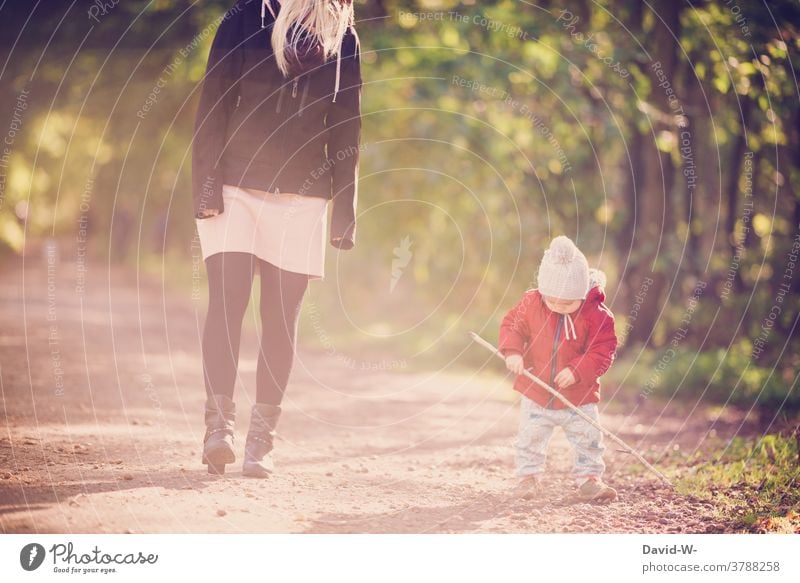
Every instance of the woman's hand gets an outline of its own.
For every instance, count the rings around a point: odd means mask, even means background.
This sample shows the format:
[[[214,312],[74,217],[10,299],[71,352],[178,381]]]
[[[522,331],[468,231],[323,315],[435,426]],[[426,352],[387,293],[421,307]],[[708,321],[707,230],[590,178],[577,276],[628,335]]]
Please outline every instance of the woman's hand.
[[[516,374],[522,374],[524,367],[523,359],[522,355],[514,353],[510,355],[505,359],[508,370]]]
[[[215,208],[207,208],[200,211],[199,215],[201,215],[197,218],[205,218],[218,215],[220,214],[220,210]]]
[[[332,245],[338,249],[343,250],[347,250],[351,249],[354,245],[352,239],[341,237],[333,237],[330,241]]]

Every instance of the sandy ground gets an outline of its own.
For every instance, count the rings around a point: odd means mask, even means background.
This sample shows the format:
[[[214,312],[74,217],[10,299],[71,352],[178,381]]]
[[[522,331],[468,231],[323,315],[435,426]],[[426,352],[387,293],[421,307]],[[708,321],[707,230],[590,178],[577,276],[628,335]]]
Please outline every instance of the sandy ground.
[[[203,390],[199,338],[206,306],[106,266],[91,266],[83,294],[76,291],[75,265],[62,263],[50,276],[36,257],[26,268],[7,264],[0,276],[0,355],[0,532],[9,533],[347,532],[392,533],[463,532],[718,532],[726,530],[710,503],[684,498],[663,487],[650,474],[629,472],[631,457],[609,446],[607,481],[621,493],[618,501],[602,506],[573,501],[567,476],[572,454],[560,430],[552,440],[547,494],[534,502],[513,499],[513,445],[518,409],[507,380],[497,376],[444,373],[354,372],[339,359],[301,349],[289,389],[275,452],[277,473],[267,481],[242,477],[239,460],[221,477],[209,475],[201,462]],[[696,447],[710,422],[703,412],[672,417],[647,403],[631,418],[603,408],[604,423],[654,458],[668,449]],[[254,389],[257,331],[246,327],[242,342],[236,445],[240,461]]]

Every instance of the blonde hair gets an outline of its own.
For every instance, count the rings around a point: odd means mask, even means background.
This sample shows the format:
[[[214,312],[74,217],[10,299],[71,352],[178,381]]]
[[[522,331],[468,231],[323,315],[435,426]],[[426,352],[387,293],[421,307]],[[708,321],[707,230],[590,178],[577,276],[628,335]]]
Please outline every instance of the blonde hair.
[[[275,15],[269,0],[262,0],[262,19],[264,15],[264,5],[268,8],[275,19],[271,37],[272,46],[277,65],[284,76],[288,76],[290,65],[287,52],[298,58],[298,45],[305,40],[317,41],[321,47],[325,58],[340,54],[342,42],[348,28],[354,21],[353,6],[351,0],[282,0],[280,12]]]

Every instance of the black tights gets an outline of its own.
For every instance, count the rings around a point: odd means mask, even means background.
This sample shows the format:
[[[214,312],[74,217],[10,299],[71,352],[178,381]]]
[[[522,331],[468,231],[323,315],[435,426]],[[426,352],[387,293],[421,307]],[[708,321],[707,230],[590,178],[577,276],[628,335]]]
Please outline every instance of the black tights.
[[[261,325],[261,342],[256,381],[256,402],[277,405],[281,403],[293,364],[298,315],[308,283],[308,275],[285,271],[249,253],[237,252],[222,252],[209,256],[206,261],[209,286],[209,306],[203,334],[203,367],[207,395],[223,394],[232,399],[238,365],[239,349],[243,318],[250,299],[252,284],[257,265],[261,281],[260,303]]]

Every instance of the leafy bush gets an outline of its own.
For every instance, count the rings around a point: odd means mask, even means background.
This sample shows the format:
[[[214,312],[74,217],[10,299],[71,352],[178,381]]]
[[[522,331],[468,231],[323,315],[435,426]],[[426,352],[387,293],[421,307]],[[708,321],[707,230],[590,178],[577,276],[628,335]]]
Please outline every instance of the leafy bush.
[[[617,361],[605,377],[605,383],[637,391],[644,396],[669,397],[674,396],[685,399],[699,399],[703,402],[729,404],[747,408],[754,406],[760,409],[795,413],[800,411],[800,393],[797,389],[796,366],[792,361],[793,355],[774,367],[760,366],[751,358],[752,348],[748,339],[741,339],[728,350],[721,348],[698,352],[690,348],[651,350],[638,352],[630,351],[627,356]]]

